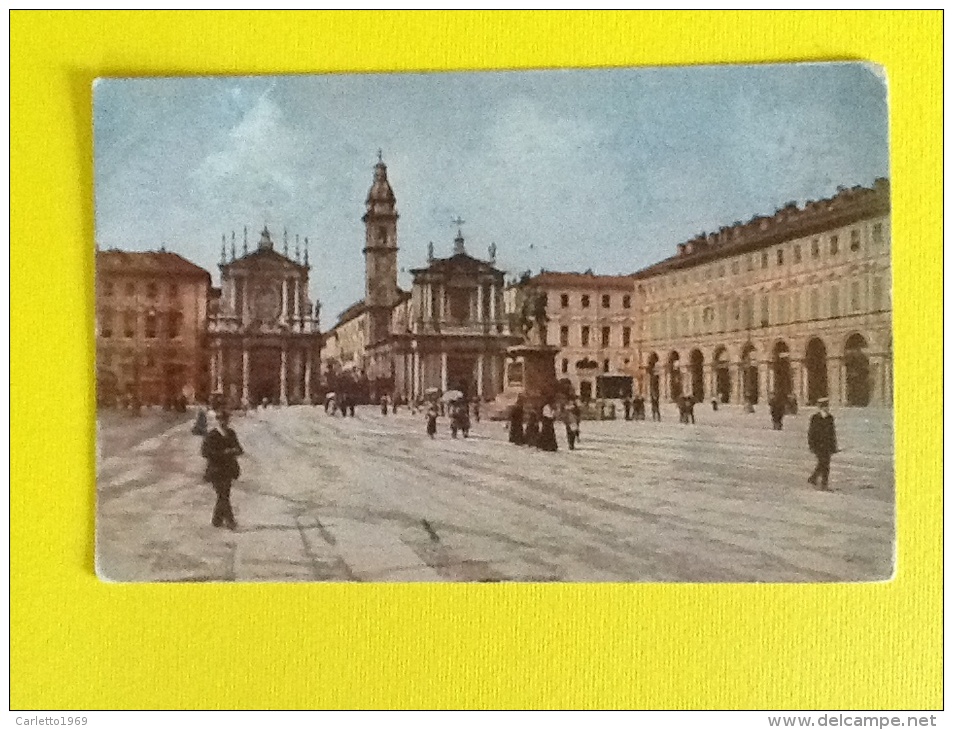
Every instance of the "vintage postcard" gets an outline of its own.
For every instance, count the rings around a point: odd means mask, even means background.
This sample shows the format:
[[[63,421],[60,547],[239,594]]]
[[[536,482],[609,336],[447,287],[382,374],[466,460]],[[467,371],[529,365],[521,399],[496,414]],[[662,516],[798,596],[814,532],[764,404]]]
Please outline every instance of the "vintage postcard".
[[[878,67],[863,62],[563,71],[252,77],[101,79],[94,86],[97,442],[96,566],[102,579],[114,581],[626,582],[831,582],[888,580],[895,570],[895,536],[890,196],[886,82]]]

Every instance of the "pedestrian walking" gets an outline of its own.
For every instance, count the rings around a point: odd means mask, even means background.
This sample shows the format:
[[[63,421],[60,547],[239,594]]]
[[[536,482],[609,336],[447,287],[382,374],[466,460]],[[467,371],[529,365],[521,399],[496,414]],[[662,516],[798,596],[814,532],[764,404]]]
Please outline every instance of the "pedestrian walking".
[[[519,396],[510,413],[509,424],[509,442],[518,445],[523,445],[524,441],[524,433],[523,424],[524,412],[522,398]]]
[[[524,435],[524,444],[535,448],[538,444],[540,432],[539,416],[534,407],[528,411]]]
[[[436,433],[438,412],[435,405],[431,404],[426,411],[426,416],[427,422],[426,431],[429,437],[433,439]]]
[[[478,424],[480,421],[480,401],[478,398],[473,401],[473,415],[474,419]]]
[[[240,471],[237,458],[243,451],[234,431],[229,425],[230,417],[227,410],[222,409],[216,412],[217,424],[205,435],[200,452],[207,462],[204,479],[213,485],[216,495],[216,501],[212,517],[212,525],[216,527],[224,526],[234,531],[237,526],[230,500],[231,483],[240,476]]]
[[[554,424],[555,414],[553,407],[547,402],[543,407],[541,413],[539,437],[537,447],[542,450],[547,451],[554,452],[558,450],[558,446],[555,434]]]
[[[380,397],[381,414],[387,417],[388,413],[388,396],[385,394]]]
[[[683,405],[685,417],[684,423],[688,424],[695,424],[694,408],[695,404],[694,396],[686,395],[683,399]]]
[[[191,431],[193,435],[199,435],[204,436],[207,432],[207,415],[204,407],[199,406],[196,416],[196,418]]]
[[[637,394],[634,399],[633,406],[635,420],[644,421],[645,419],[645,398],[641,394]]]
[[[626,421],[632,420],[632,408],[633,404],[632,399],[628,396],[623,398],[624,417]]]
[[[656,394],[651,395],[651,406],[652,416],[653,422],[662,420],[661,416],[659,396]]]
[[[818,410],[811,418],[808,431],[808,442],[809,448],[818,461],[814,471],[807,481],[813,485],[817,485],[819,478],[820,482],[819,490],[830,491],[828,487],[831,456],[838,451],[834,419],[829,410],[829,399],[822,398],[817,401]]]
[[[774,394],[771,398],[769,404],[769,408],[773,429],[779,431],[783,429],[783,420],[786,408],[786,400],[778,394]]]
[[[574,450],[576,442],[579,440],[580,432],[581,413],[578,403],[574,402],[563,410],[563,418],[566,430],[567,440],[568,446],[570,450]]]
[[[466,404],[463,400],[454,402],[450,406],[450,418],[451,434],[453,438],[457,438],[457,433],[461,431],[465,439],[469,433],[469,416]]]

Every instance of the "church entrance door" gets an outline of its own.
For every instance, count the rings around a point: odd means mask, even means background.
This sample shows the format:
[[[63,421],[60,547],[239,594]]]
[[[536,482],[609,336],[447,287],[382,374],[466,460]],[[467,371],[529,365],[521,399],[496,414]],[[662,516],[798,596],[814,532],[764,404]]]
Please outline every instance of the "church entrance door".
[[[473,356],[461,355],[450,355],[447,359],[447,385],[449,390],[460,390],[468,400],[477,394],[476,370],[477,358]]]
[[[252,405],[259,405],[266,397],[271,405],[279,402],[280,394],[281,349],[276,347],[255,348],[250,352],[249,393],[249,398]]]

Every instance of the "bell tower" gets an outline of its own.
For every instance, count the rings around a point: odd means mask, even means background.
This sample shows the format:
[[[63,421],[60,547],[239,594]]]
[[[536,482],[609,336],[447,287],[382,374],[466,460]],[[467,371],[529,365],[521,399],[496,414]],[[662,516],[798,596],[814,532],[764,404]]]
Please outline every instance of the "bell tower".
[[[389,337],[391,309],[397,304],[397,238],[396,225],[398,217],[395,196],[387,178],[387,169],[382,159],[382,153],[379,149],[377,163],[374,169],[374,179],[366,200],[366,211],[362,218],[365,225],[365,245],[364,249],[366,286],[364,303],[369,315],[369,325],[368,338],[369,344],[375,344]]]

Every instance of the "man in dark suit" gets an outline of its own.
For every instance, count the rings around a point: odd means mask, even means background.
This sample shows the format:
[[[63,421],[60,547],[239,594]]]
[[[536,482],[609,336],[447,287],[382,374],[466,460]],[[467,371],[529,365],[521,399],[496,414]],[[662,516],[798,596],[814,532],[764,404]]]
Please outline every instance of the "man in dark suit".
[[[226,409],[216,411],[217,424],[205,436],[200,453],[207,461],[205,480],[211,483],[217,496],[212,518],[212,526],[219,527],[224,526],[234,531],[237,527],[230,501],[230,492],[232,483],[240,474],[237,458],[243,451],[235,433],[229,426],[230,417]]]
[[[838,451],[834,421],[833,417],[829,411],[829,402],[827,398],[822,398],[818,400],[818,412],[812,415],[808,431],[808,446],[817,459],[817,466],[807,481],[816,486],[820,478],[820,490],[829,491],[828,484],[831,456]]]

